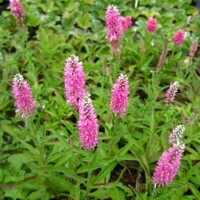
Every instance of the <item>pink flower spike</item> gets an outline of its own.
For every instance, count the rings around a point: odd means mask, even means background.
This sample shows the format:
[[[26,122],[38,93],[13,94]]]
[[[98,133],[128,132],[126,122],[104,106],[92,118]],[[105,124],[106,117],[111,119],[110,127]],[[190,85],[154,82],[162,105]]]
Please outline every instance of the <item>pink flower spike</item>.
[[[24,11],[21,3],[20,0],[10,0],[10,2],[11,12],[13,16],[16,20],[18,24],[22,25],[24,20]]]
[[[74,109],[78,110],[79,108],[79,104],[82,100],[84,98],[85,92],[85,75],[83,69],[82,62],[79,62],[79,60],[77,56],[73,55],[66,59],[64,71],[64,80],[66,99],[68,104],[74,107]]]
[[[114,53],[119,56],[120,54],[120,48],[121,50],[120,41],[123,34],[123,32],[121,20],[119,12],[116,6],[110,5],[112,6],[108,6],[106,13],[106,19],[107,33],[106,38],[110,43],[111,48]]]
[[[97,118],[94,112],[94,108],[92,104],[92,102],[89,96],[89,94],[86,94],[86,95],[82,101],[80,106],[79,113],[79,119],[78,124],[79,136],[83,149],[92,149],[97,145],[98,141],[98,125]]]
[[[110,41],[110,42],[119,41],[121,38],[123,34],[123,32],[121,22],[119,11],[116,6],[110,5],[112,6],[108,6],[106,13],[106,23],[108,31],[106,37],[106,39]]]
[[[151,181],[155,184],[161,185],[161,186],[165,185],[169,185],[173,180],[178,172],[179,168],[180,168],[181,158],[182,158],[185,146],[184,144],[180,146],[178,146],[174,144],[173,147],[171,147],[166,151],[163,153],[158,162],[153,175],[153,180]]]
[[[168,90],[167,89],[166,97],[164,101],[168,106],[169,101],[170,102],[173,102],[177,92],[178,92],[179,84],[180,83],[176,81],[176,82],[170,84],[170,86]]]
[[[123,32],[126,32],[128,28],[132,26],[132,17],[128,16],[127,17],[123,17],[122,16],[121,21]]]
[[[188,55],[191,57],[195,57],[196,53],[198,49],[198,41],[194,41],[191,46],[190,49],[190,51]]]
[[[17,108],[16,112],[22,113],[22,118],[26,118],[28,115],[32,115],[34,113],[35,109],[35,103],[33,99],[32,92],[30,87],[26,81],[24,81],[23,76],[20,74],[16,74],[13,80],[12,91],[14,97],[16,102],[16,106]]]
[[[153,32],[151,33],[155,32],[157,25],[157,20],[154,18],[150,17],[148,20],[147,24],[146,25],[146,29],[151,32]]]
[[[181,45],[184,39],[184,31],[180,29],[175,33],[173,40],[175,44],[180,45]]]
[[[129,87],[128,83],[128,79],[126,75],[121,74],[118,79],[116,83],[113,86],[111,98],[110,104],[111,110],[111,112],[115,112],[119,113],[121,118],[123,117],[126,111],[126,108],[128,103]]]

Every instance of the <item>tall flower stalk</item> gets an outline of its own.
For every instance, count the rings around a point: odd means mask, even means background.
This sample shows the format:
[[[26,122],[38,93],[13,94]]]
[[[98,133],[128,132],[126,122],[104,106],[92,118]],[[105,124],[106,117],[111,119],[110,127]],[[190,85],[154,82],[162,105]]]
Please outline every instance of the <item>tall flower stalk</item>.
[[[74,109],[78,110],[80,102],[81,102],[85,95],[85,74],[83,70],[82,62],[80,62],[77,56],[73,55],[66,59],[64,71],[64,82],[66,99],[68,104],[74,107]]]
[[[197,52],[198,48],[198,41],[196,40],[194,42],[193,40],[192,46],[191,44],[189,55],[188,53],[189,56],[194,58]]]
[[[80,105],[79,114],[78,128],[79,132],[79,136],[81,144],[84,150],[85,149],[92,149],[97,145],[98,141],[98,123],[96,115],[94,111],[94,108],[90,97],[89,94],[86,94]]]
[[[126,75],[121,74],[117,80],[117,81],[113,86],[111,97],[110,105],[112,113],[119,113],[121,118],[123,117],[126,111],[127,106],[128,102],[129,88],[128,79]]]
[[[16,111],[17,112],[21,113],[22,118],[26,118],[28,116],[33,114],[35,110],[35,102],[33,98],[31,89],[27,82],[26,82],[21,74],[16,74],[13,80],[12,91],[13,95],[15,99],[16,107],[17,108]]]
[[[168,41],[166,41],[164,45],[164,47],[160,56],[159,61],[157,65],[157,67],[156,71],[158,72],[162,70],[163,66],[165,60],[167,55]]]
[[[14,18],[16,19],[17,25],[21,27],[22,25],[23,27],[24,19],[24,11],[21,3],[20,0],[10,0],[10,4],[11,12]]]
[[[184,148],[184,146],[180,146],[174,145],[173,146],[163,153],[159,160],[157,164],[157,166],[154,172],[153,179],[153,183],[161,186],[168,185],[172,182],[179,170],[182,156],[183,156]]]
[[[121,48],[120,41],[123,34],[123,29],[119,12],[118,8],[115,6],[111,5],[107,7],[106,14],[106,19],[107,33],[106,38],[110,43],[111,48],[114,53],[118,56],[120,55],[120,50]]]
[[[162,186],[167,185],[168,185],[173,181],[179,170],[182,157],[184,152],[185,146],[185,145],[181,139],[184,131],[185,131],[185,127],[182,125],[178,125],[172,132],[169,136],[169,142],[172,146],[166,151],[163,153],[158,162],[153,175],[153,179],[152,182],[156,185]]]
[[[177,91],[178,93],[179,86],[179,82],[176,81],[176,82],[170,84],[170,86],[166,93],[166,97],[164,101],[168,106],[169,102],[173,102],[175,98]]]

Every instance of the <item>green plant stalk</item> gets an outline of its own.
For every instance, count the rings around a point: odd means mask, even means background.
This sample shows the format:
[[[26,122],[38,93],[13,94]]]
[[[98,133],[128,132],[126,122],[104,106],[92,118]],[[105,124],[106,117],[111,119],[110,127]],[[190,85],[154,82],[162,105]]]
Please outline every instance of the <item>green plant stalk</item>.
[[[76,174],[77,173],[78,167],[78,162],[80,154],[81,147],[80,143],[79,145],[76,158],[74,166],[74,170]]]
[[[111,142],[109,146],[110,146],[109,150],[108,151],[108,156],[110,154],[115,144],[116,145],[118,143],[122,135],[120,134],[117,135],[116,132],[118,131],[116,130],[117,126],[116,127],[115,123],[119,125],[120,123],[120,121],[119,116],[115,117],[117,116],[113,117],[113,122],[114,120],[113,125],[114,129],[111,133]]]
[[[154,122],[150,124],[151,134],[149,140],[147,144],[146,157],[148,158],[151,148],[151,144],[155,135],[155,120],[156,116],[153,115],[153,113],[157,113],[153,111],[155,110],[152,110],[152,115],[151,117],[154,118],[153,121]],[[155,84],[156,85],[159,85],[161,80],[161,74],[159,73],[153,73],[152,76],[152,88],[156,88]],[[165,104],[164,106],[164,101],[163,103],[162,110],[163,111]],[[151,124],[154,125],[152,128],[151,125]],[[162,112],[162,116],[164,113]],[[158,122],[157,123],[158,125]]]
[[[114,66],[112,63],[112,70],[111,74],[113,83],[115,83],[117,78],[117,74],[118,60],[117,55],[114,54]]]
[[[91,168],[91,162],[90,161],[92,153],[92,150],[88,150],[88,174],[86,188],[86,199],[89,199],[90,187],[91,176],[93,171]]]
[[[107,117],[108,115],[107,120],[107,121],[109,124],[112,119],[112,113],[110,109],[107,113],[108,113]]]
[[[36,135],[35,130],[34,132],[34,137],[35,141],[34,141],[37,147],[41,158],[42,164],[44,167],[45,163],[45,159],[44,159],[41,147],[39,144],[39,142]]]
[[[137,9],[138,5],[139,0],[136,0],[135,3],[135,9],[136,7]]]
[[[145,166],[145,163],[141,160],[143,159],[139,159],[141,158],[133,151],[130,152],[137,158],[137,159],[140,164],[140,165],[143,169],[145,173],[145,178],[147,181],[145,185],[146,185],[145,189],[147,192],[148,188],[148,181],[150,180],[149,176],[150,178],[150,173],[149,169]]]
[[[33,131],[29,131],[34,133],[32,133],[32,138],[39,152],[41,158],[41,162],[40,165],[43,166],[45,165],[45,159],[44,159],[41,147],[37,138],[36,132],[34,128],[33,127]],[[25,122],[25,126],[28,131],[29,123],[28,125],[28,120],[26,117]]]

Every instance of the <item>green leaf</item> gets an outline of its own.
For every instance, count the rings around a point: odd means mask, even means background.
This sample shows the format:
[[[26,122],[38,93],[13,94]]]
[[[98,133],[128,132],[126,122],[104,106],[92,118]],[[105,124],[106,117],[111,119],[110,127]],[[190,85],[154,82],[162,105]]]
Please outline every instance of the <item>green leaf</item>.
[[[17,187],[18,186],[20,188],[24,188],[24,187],[31,190],[31,191],[35,190],[39,191],[40,190],[45,191],[46,187],[45,181],[45,177],[41,175],[39,176],[34,175],[36,174],[28,174],[27,177],[22,180],[18,181]]]
[[[24,199],[23,194],[22,196],[22,191],[18,189],[13,189],[6,191],[4,197],[9,197],[13,199],[13,200],[20,199]]]
[[[1,125],[4,131],[11,135],[15,138],[16,138],[16,140],[20,141],[24,147],[28,149],[33,155],[37,155],[38,154],[37,149],[33,148],[30,144],[26,143],[25,141],[20,138],[20,136],[18,136],[17,132],[15,127],[9,124],[3,124]]]
[[[116,187],[117,188],[109,188],[109,192],[110,198],[117,200],[121,200],[125,199],[125,195],[123,191],[120,189]]]
[[[86,14],[83,16],[77,18],[77,22],[78,26],[84,29],[89,28],[87,27],[91,27],[91,15],[87,13],[88,14]]]
[[[92,185],[101,183],[107,176],[108,175],[110,174],[116,165],[117,163],[117,161],[112,161],[114,162],[108,163],[108,165],[103,168],[99,173],[92,181],[91,183]]]
[[[155,123],[156,125],[155,120],[155,112],[156,111],[152,110],[150,120],[150,127],[151,133],[152,135],[155,131]]]
[[[63,175],[62,178],[57,175],[51,174],[50,175],[48,179],[49,181],[49,185],[53,188],[58,191],[62,191],[62,192],[66,191],[70,192],[70,191],[73,187],[72,183],[71,183],[68,181],[66,179]]]
[[[125,135],[124,138],[128,141],[132,143],[132,149],[135,153],[136,151],[138,155],[144,154],[144,150],[141,145],[140,145],[138,141],[131,137],[131,135]]]
[[[89,196],[93,197],[97,197],[94,199],[99,199],[100,196],[100,199],[109,199],[109,191],[105,189],[100,188],[94,192],[90,193]]]
[[[32,160],[33,160],[31,155],[27,152],[19,154],[14,154],[9,157],[8,160],[13,166],[15,169],[15,171],[19,171],[23,163],[27,163],[31,161]]]
[[[49,193],[45,192],[46,191],[38,190],[40,191],[35,191],[31,193],[28,197],[29,200],[39,200],[37,199],[45,200],[49,200],[50,196],[49,198]]]
[[[69,178],[71,178],[78,182],[79,183],[84,182],[84,178],[82,178],[75,173],[73,173],[75,172],[71,170],[66,167],[58,167],[51,165],[46,165],[46,166],[38,168],[38,170],[45,171],[54,172],[52,171],[56,172],[60,172],[62,173]]]
[[[0,103],[0,110],[2,110],[7,107],[7,104],[8,106],[11,101],[7,100]]]
[[[27,19],[27,23],[26,21],[27,26],[30,26],[35,27],[39,25],[41,20],[41,16],[37,10],[32,10],[32,12],[31,10],[27,16],[26,15]]]
[[[200,198],[200,193],[196,187],[191,183],[189,183],[189,187],[197,200],[198,199]]]
[[[76,200],[79,200],[80,198],[81,188],[80,190],[80,185],[75,185],[74,187],[74,184],[71,188],[70,193],[70,197],[71,197]]]
[[[130,155],[126,154],[129,150],[131,150],[133,145],[132,142],[128,142],[126,145],[119,149],[119,150],[116,154],[116,159],[120,159],[118,158],[122,157],[126,155],[129,159],[134,160],[134,157]],[[125,161],[125,158],[124,159]]]

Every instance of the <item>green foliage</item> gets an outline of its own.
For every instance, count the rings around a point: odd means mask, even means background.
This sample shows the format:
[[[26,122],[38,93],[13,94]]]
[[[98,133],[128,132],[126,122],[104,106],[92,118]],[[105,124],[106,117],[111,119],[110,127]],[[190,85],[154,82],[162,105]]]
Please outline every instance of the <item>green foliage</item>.
[[[200,199],[200,115],[199,111],[200,103],[200,80],[199,51],[196,57],[188,60],[189,49],[194,39],[199,37],[200,27],[198,12],[190,4],[191,0],[183,1],[172,0],[164,1],[155,1],[140,0],[137,9],[134,1],[128,0],[124,1],[116,0],[111,3],[118,6],[122,16],[132,16],[136,24],[123,35],[120,61],[115,59],[105,38],[106,33],[105,22],[105,11],[110,2],[103,0],[99,1],[87,0],[74,1],[22,0],[22,4],[25,11],[24,27],[18,28],[14,19],[9,10],[3,11],[0,17],[0,76],[1,80],[0,89],[0,199],[28,199],[33,200],[40,199],[44,200],[51,199],[131,199],[142,200],[153,199],[157,200]],[[80,145],[77,128],[78,112],[73,110],[65,101],[63,73],[65,59],[72,54],[78,55],[83,64],[86,75],[87,89],[90,93],[99,122],[99,142],[97,148],[93,150],[83,150]],[[167,139],[170,132],[180,123],[186,124],[184,139],[186,147],[179,172],[174,181],[168,186],[157,188],[153,195],[152,173],[160,156],[169,146]],[[32,89],[37,106],[37,110],[34,115],[24,120],[16,113],[11,88],[13,78],[16,73],[22,73]],[[120,73],[127,74],[129,78],[130,92],[128,108],[124,118],[111,114],[109,104],[112,85]],[[180,81],[180,89],[174,103],[167,106],[163,102],[166,90],[172,81]],[[188,34],[181,46],[176,46],[171,42],[174,34],[180,28],[184,29]],[[156,17],[158,22],[157,31],[153,34],[148,33],[145,28],[147,19],[150,15]],[[166,39],[169,41],[167,57],[160,72],[155,72]]]

